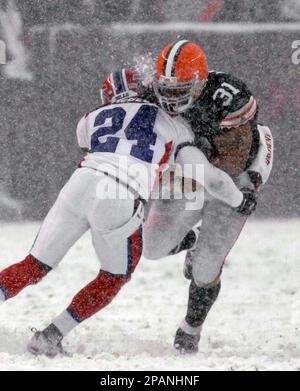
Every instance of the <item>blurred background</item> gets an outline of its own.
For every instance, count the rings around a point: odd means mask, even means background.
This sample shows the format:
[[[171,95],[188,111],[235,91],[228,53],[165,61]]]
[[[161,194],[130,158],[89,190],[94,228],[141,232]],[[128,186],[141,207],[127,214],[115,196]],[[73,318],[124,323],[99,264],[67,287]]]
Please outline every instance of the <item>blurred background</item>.
[[[75,168],[82,155],[77,146],[75,131],[77,122],[83,114],[99,105],[99,88],[103,80],[111,70],[123,66],[131,66],[145,58],[154,58],[166,44],[175,39],[182,38],[193,40],[201,45],[207,53],[210,69],[229,72],[245,81],[259,102],[260,110],[260,122],[270,126],[275,139],[275,156],[273,172],[268,184],[263,188],[261,202],[256,217],[295,217],[300,215],[299,182],[299,150],[300,66],[292,63],[292,42],[300,39],[300,0],[237,1],[233,0],[132,0],[64,0],[0,0],[0,37],[6,44],[7,65],[0,65],[0,88],[1,94],[0,117],[0,148],[1,164],[0,187],[0,219],[42,219],[54,201],[59,191]]]

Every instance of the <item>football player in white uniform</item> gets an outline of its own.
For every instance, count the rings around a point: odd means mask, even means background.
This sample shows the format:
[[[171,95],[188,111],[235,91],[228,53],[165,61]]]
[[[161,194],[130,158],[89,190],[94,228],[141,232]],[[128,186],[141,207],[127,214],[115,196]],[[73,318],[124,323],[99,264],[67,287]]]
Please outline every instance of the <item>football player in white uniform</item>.
[[[111,73],[101,88],[103,106],[85,115],[80,121],[77,128],[77,135],[79,146],[88,152],[80,166],[74,173],[61,191],[55,203],[46,217],[28,256],[21,262],[8,267],[0,273],[0,301],[5,301],[15,296],[28,285],[37,283],[60,262],[66,253],[85,232],[90,229],[94,247],[101,264],[100,272],[96,278],[75,295],[69,306],[42,331],[36,331],[28,345],[28,350],[34,354],[46,354],[49,358],[63,352],[62,340],[72,329],[110,303],[130,277],[139,262],[143,246],[142,227],[144,211],[144,201],[148,200],[160,166],[164,163],[174,163],[176,150],[179,158],[186,148],[178,148],[193,142],[193,133],[180,121],[173,119],[156,105],[137,97],[139,88],[139,77],[128,69]],[[233,207],[240,208],[248,202],[248,194],[244,196],[226,173],[210,165],[201,151],[195,148],[196,162],[206,165],[208,175],[207,190]]]

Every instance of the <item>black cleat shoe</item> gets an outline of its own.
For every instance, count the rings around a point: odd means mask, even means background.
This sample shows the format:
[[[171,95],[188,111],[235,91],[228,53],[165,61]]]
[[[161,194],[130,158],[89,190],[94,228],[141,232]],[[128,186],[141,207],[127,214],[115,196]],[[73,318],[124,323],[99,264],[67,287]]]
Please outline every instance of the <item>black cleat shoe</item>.
[[[53,358],[59,354],[66,356],[70,356],[63,348],[61,343],[63,336],[57,327],[53,323],[44,330],[42,331],[35,331],[33,336],[29,342],[27,346],[27,350],[31,353],[36,356],[40,355],[44,355],[49,358]]]
[[[188,354],[197,353],[198,351],[198,346],[200,339],[200,334],[195,335],[189,334],[184,331],[180,328],[179,327],[176,333],[174,341],[174,345],[175,349],[179,351],[182,354]]]
[[[168,255],[172,255],[180,253],[181,251],[192,250],[194,249],[198,240],[200,233],[201,226],[196,226],[188,232],[181,242],[174,248],[170,251]]]
[[[193,277],[192,272],[192,267],[193,259],[195,252],[196,245],[199,238],[200,232],[200,228],[202,227],[197,226],[190,231],[186,237],[187,238],[189,234],[190,240],[190,246],[189,248],[185,248],[187,251],[184,263],[183,272],[185,278],[191,281]],[[190,238],[194,237],[193,238],[193,239]]]

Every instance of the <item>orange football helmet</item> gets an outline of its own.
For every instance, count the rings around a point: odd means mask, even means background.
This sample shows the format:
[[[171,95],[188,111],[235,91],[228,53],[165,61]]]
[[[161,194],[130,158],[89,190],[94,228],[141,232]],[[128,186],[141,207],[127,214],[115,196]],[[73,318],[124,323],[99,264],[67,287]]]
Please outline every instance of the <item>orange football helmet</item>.
[[[199,97],[204,86],[208,75],[208,67],[205,54],[202,49],[198,45],[187,40],[181,40],[170,44],[164,48],[158,57],[156,65],[156,75],[153,82],[153,89],[162,107],[169,113],[182,113],[192,106],[195,98]]]

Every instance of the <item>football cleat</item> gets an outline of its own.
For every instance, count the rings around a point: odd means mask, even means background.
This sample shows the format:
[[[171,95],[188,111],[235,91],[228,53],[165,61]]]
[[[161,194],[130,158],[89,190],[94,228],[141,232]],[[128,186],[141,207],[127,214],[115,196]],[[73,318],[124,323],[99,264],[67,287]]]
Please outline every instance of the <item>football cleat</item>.
[[[190,238],[191,236],[192,231],[194,235],[194,239],[193,242],[190,242],[190,249],[187,251],[184,263],[183,272],[185,278],[191,281],[193,277],[192,272],[193,258],[195,251],[195,249],[200,233],[201,226],[197,226],[190,231]]]
[[[174,255],[179,253],[182,251],[190,250],[190,251],[194,250],[195,247],[199,237],[201,226],[200,224],[200,226],[196,226],[188,232],[181,242],[175,247],[170,251],[168,255]]]
[[[40,355],[44,355],[49,358],[53,358],[59,354],[66,356],[71,356],[62,348],[62,342],[63,336],[56,326],[52,324],[42,331],[38,331],[32,328],[34,334],[29,342],[27,346],[27,350],[32,354],[36,356]]]
[[[180,328],[178,328],[178,329],[175,336],[174,343],[174,348],[180,352],[182,354],[188,354],[197,353],[198,351],[198,346],[200,339],[200,333],[198,334],[189,334]]]

